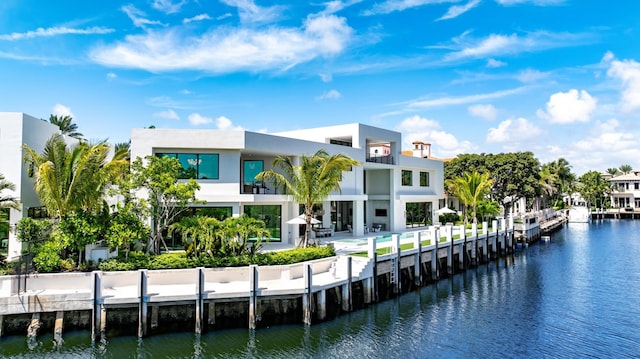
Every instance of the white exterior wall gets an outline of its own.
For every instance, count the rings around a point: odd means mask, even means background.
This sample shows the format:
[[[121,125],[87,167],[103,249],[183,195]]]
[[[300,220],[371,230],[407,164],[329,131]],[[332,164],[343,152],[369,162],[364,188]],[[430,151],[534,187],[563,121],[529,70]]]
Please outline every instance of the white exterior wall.
[[[28,176],[27,168],[24,164],[22,146],[26,144],[37,152],[41,152],[47,140],[54,134],[59,132],[59,128],[47,122],[22,113],[10,112],[0,112],[0,158],[0,173],[4,174],[6,180],[16,185],[14,196],[19,198],[21,206],[21,211],[11,210],[10,215],[10,227],[15,229],[15,224],[22,218],[27,216],[28,208],[41,206],[40,202],[34,190],[34,180]],[[17,239],[14,231],[10,231],[9,238],[9,244],[8,259],[13,259],[20,255],[22,244]]]
[[[340,191],[334,191],[323,203],[323,207],[328,207],[332,201],[352,202],[353,235],[364,235],[365,223],[385,223],[387,230],[402,230],[406,228],[404,215],[406,202],[431,202],[433,209],[437,209],[438,200],[444,198],[443,177],[443,162],[435,160],[400,155],[401,133],[360,124],[343,125],[271,134],[258,133],[246,131],[147,129],[133,129],[131,136],[131,154],[133,159],[161,152],[200,153],[219,153],[219,180],[199,180],[201,187],[196,198],[207,201],[207,206],[233,206],[233,215],[240,215],[242,206],[249,204],[273,204],[281,206],[282,242],[293,244],[299,234],[297,225],[288,225],[285,221],[298,215],[298,204],[292,202],[289,196],[271,193],[263,194],[244,193],[241,185],[242,160],[263,160],[265,170],[271,169],[273,159],[278,155],[291,156],[294,163],[303,155],[311,155],[322,148],[331,154],[342,153],[360,162],[353,170],[344,173]],[[394,159],[392,164],[367,162],[369,146],[386,142]],[[413,187],[401,186],[401,169],[414,170]],[[429,172],[430,186],[419,187],[419,171]],[[330,139],[351,140],[352,147],[330,144]],[[375,209],[387,209],[387,217],[378,219],[375,215]],[[324,208],[327,216],[323,216],[323,225],[331,225],[328,208]],[[366,194],[365,189],[365,171],[366,175]]]

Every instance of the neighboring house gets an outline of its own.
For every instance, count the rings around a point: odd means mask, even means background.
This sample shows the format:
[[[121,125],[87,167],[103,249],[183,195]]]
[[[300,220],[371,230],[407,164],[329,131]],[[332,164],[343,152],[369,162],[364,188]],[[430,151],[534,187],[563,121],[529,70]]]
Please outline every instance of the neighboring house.
[[[411,227],[425,226],[438,220],[434,212],[444,197],[444,173],[442,160],[403,155],[400,148],[402,141],[400,132],[355,123],[350,124],[269,134],[238,130],[132,129],[131,137],[131,159],[152,155],[168,155],[177,157],[184,167],[199,183],[201,187],[196,196],[207,203],[194,207],[193,213],[212,213],[218,216],[238,216],[244,213],[252,217],[264,220],[272,233],[271,242],[294,245],[305,227],[285,223],[303,212],[300,205],[269,183],[256,183],[255,176],[263,170],[271,169],[273,160],[279,155],[290,156],[295,164],[304,155],[311,155],[321,148],[331,154],[342,153],[362,163],[344,174],[340,192],[334,192],[320,205],[316,206],[314,216],[321,221],[321,226],[336,231],[351,231],[357,236],[364,236],[370,229],[378,228],[384,231],[399,231]]]
[[[22,243],[16,239],[14,228],[17,222],[22,218],[27,216],[38,217],[43,213],[40,202],[34,190],[34,178],[29,176],[29,170],[24,163],[24,153],[21,147],[25,144],[38,152],[42,151],[46,142],[52,135],[60,132],[58,127],[44,120],[38,119],[23,113],[11,112],[0,112],[0,171],[8,181],[15,185],[14,196],[20,200],[21,211],[11,209],[9,218],[10,226],[8,245],[8,259],[16,259],[22,252]]]
[[[603,178],[609,181],[611,185],[611,191],[610,195],[611,201],[611,206],[614,208],[624,208],[628,207],[633,208],[640,208],[640,176],[638,175],[640,171],[635,171],[630,173],[617,176],[614,177],[608,174],[603,174]]]

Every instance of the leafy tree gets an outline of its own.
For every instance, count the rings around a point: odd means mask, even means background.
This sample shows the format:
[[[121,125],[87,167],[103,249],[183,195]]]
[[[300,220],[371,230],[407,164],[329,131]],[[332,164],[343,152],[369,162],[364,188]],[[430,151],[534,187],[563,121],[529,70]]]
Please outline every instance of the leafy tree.
[[[542,166],[540,174],[540,185],[542,189],[542,196],[546,206],[547,200],[552,198],[557,193],[559,185],[559,178],[558,174],[554,172],[552,167],[547,164]]]
[[[622,174],[627,174],[633,171],[632,165],[624,164],[620,166],[619,169]]]
[[[61,135],[55,134],[48,140],[42,153],[38,153],[26,145],[22,146],[25,152],[25,161],[35,172],[35,190],[41,202],[47,209],[50,215],[60,218],[79,210],[95,213],[99,211],[103,203],[103,198],[109,185],[120,175],[126,165],[126,161],[119,159],[107,160],[109,145],[104,141],[93,144],[83,142],[71,147],[67,145]]]
[[[173,222],[176,217],[186,210],[187,206],[198,202],[195,196],[196,191],[200,188],[198,183],[192,179],[178,182],[182,167],[178,159],[169,157],[147,156],[144,164],[141,158],[137,158],[131,165],[130,184],[123,187],[127,190],[145,189],[147,194],[147,202],[152,221],[151,239],[149,243],[149,249],[159,254],[161,244],[167,249],[164,239],[164,233]]]
[[[49,122],[59,127],[62,134],[81,140],[83,139],[83,134],[78,132],[78,128],[76,124],[74,124],[71,116],[65,115],[50,115]]]
[[[106,228],[105,239],[109,247],[121,249],[125,252],[125,259],[127,259],[132,246],[136,243],[144,243],[149,237],[150,229],[143,222],[131,207],[123,207],[111,214],[109,222]]]
[[[471,207],[472,209],[472,217],[473,223],[477,223],[477,206],[490,192],[493,181],[488,172],[481,174],[476,171],[469,173],[465,173],[462,177],[458,177],[447,181],[447,186],[453,194],[457,196],[465,205],[466,208]],[[466,222],[466,215],[465,217],[465,224]]]
[[[78,211],[72,214],[64,216],[56,225],[57,231],[54,233],[58,242],[65,243],[64,249],[68,249],[77,254],[77,265],[80,266],[84,261],[84,250],[86,245],[94,244],[104,239],[105,231],[109,218],[108,208],[103,206],[101,213],[97,215],[82,211]]]
[[[340,183],[344,171],[348,171],[353,166],[359,166],[359,162],[343,154],[329,155],[323,148],[311,156],[303,155],[300,160],[300,165],[294,165],[290,157],[278,156],[273,162],[274,169],[263,171],[256,176],[257,181],[272,182],[276,187],[283,188],[285,193],[291,195],[295,201],[303,205],[306,224],[305,236],[300,245],[307,247],[311,228],[311,222],[313,205],[322,201],[328,197],[332,191],[336,190],[340,191]]]
[[[578,191],[582,197],[586,201],[588,206],[592,205],[601,208],[603,207],[605,196],[610,193],[610,185],[608,181],[604,180],[598,171],[589,171],[581,176],[579,179],[579,184],[577,187]]]
[[[478,203],[477,208],[477,216],[484,221],[484,220],[488,220],[497,216],[501,211],[500,205],[498,202],[487,199],[483,199]]]

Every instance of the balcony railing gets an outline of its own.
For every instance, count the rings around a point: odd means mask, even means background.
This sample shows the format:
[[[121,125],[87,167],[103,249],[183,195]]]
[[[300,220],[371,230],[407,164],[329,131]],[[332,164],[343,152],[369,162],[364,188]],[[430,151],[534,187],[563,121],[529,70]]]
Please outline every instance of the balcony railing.
[[[386,156],[372,155],[368,154],[366,158],[366,162],[378,163],[385,164],[391,164],[391,165],[395,164],[393,156],[388,155]]]

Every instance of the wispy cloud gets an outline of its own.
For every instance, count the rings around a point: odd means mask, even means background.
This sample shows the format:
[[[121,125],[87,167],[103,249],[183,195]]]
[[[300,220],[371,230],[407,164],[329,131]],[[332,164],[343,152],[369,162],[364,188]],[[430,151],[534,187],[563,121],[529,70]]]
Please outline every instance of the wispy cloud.
[[[246,23],[265,23],[270,22],[278,18],[283,10],[283,6],[277,6],[263,7],[256,5],[253,0],[219,0],[225,4],[237,8],[241,22]]]
[[[342,94],[338,91],[334,89],[332,89],[328,91],[321,95],[316,98],[317,100],[334,99],[338,99],[342,97]]]
[[[35,30],[21,33],[0,34],[0,40],[7,40],[11,41],[41,37],[48,37],[71,34],[76,35],[82,35],[105,34],[114,32],[114,29],[102,27],[91,27],[82,29],[72,28],[62,26],[62,27],[39,28]]]
[[[163,118],[165,119],[180,120],[180,116],[172,109],[168,109],[165,111],[157,112],[152,115],[155,117]]]
[[[52,114],[53,114],[57,116],[68,116],[73,118],[74,116],[70,108],[64,105],[60,104],[56,104],[52,109]]]
[[[540,6],[547,6],[560,5],[566,3],[566,0],[496,0],[496,2],[504,6],[509,6],[523,4],[530,4]]]
[[[560,32],[536,31],[522,34],[518,34],[514,33],[509,35],[497,34],[491,34],[485,38],[477,39],[471,39],[468,32],[452,39],[452,43],[448,45],[440,46],[442,48],[448,48],[456,50],[444,56],[446,61],[451,61],[469,58],[479,58],[492,57],[498,55],[513,55],[525,52],[535,52],[555,48],[576,46],[593,41],[594,37],[592,34]]]
[[[519,87],[513,89],[498,91],[489,93],[477,94],[465,96],[453,97],[442,97],[428,100],[420,99],[411,101],[406,104],[408,108],[429,108],[434,107],[467,104],[485,101],[487,100],[500,98],[516,94],[526,89],[526,87]]]
[[[505,62],[491,58],[490,57],[487,61],[486,67],[491,68],[497,68],[502,67],[508,65]]]
[[[183,19],[183,23],[185,24],[196,21],[211,20],[211,17],[207,14],[200,14],[189,18],[187,18]]]
[[[154,20],[150,20],[146,18],[146,14],[132,5],[124,5],[121,9],[130,19],[136,27],[145,28],[149,25],[164,25],[160,21]]]
[[[197,113],[193,113],[188,116],[188,119],[191,125],[195,126],[199,126],[211,123],[213,122],[213,119],[208,117],[203,116]]]
[[[468,107],[467,111],[471,116],[478,117],[484,119],[488,121],[492,121],[496,119],[497,115],[497,109],[493,105],[489,104],[479,104]]]
[[[175,2],[171,0],[154,0],[152,4],[153,8],[167,14],[170,14],[179,12],[182,6],[186,4],[186,0],[181,0]]]
[[[338,12],[346,8],[359,3],[363,1],[361,0],[345,0],[347,1],[339,0],[333,0],[325,3],[325,9],[320,12],[322,14],[333,14]]]
[[[331,15],[308,17],[300,28],[290,28],[272,26],[262,30],[258,29],[242,28],[232,29],[220,27],[201,35],[185,36],[179,28],[148,30],[142,35],[128,35],[123,41],[114,44],[100,45],[92,49],[89,55],[92,60],[103,65],[130,68],[137,68],[155,72],[185,70],[198,70],[216,73],[225,73],[241,71],[285,70],[300,63],[306,62],[319,57],[330,57],[342,52],[351,40],[353,31],[344,18]]]
[[[367,16],[381,14],[386,14],[394,12],[403,11],[412,8],[427,5],[433,4],[450,3],[457,2],[460,0],[387,0],[383,2],[375,4],[372,8],[363,12],[363,15]]]
[[[463,5],[457,5],[451,6],[445,14],[441,17],[436,20],[436,21],[452,19],[457,17],[465,13],[474,8],[480,4],[481,0],[470,0],[469,2]]]

